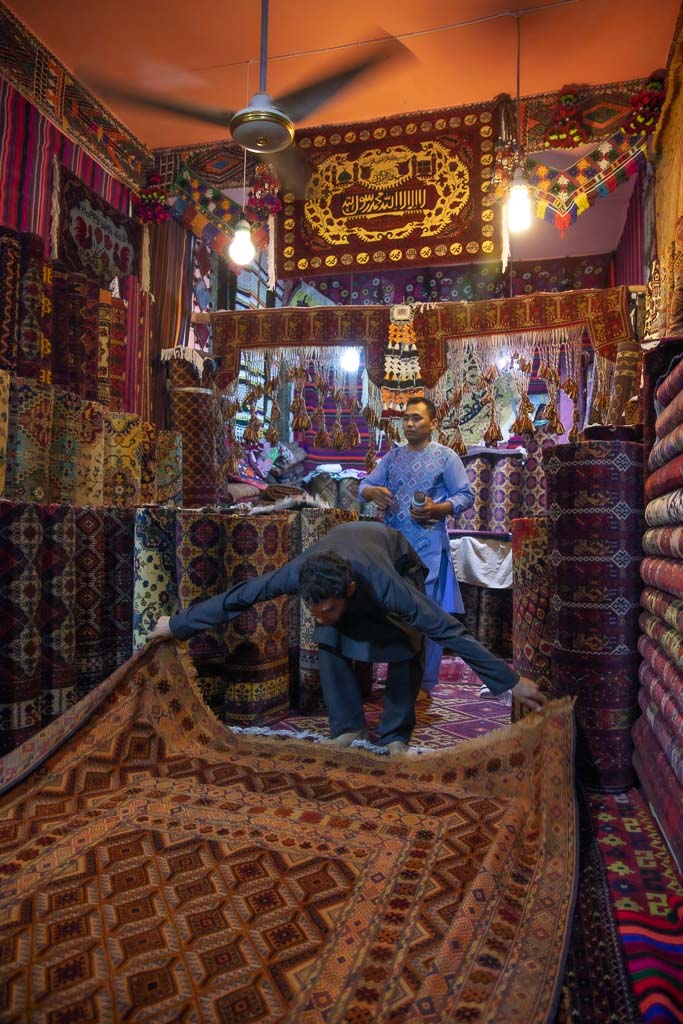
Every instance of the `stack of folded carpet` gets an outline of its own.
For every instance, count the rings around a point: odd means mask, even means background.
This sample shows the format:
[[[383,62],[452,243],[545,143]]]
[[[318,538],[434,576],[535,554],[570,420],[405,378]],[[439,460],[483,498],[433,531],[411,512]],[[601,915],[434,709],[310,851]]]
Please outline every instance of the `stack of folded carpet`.
[[[643,714],[633,729],[635,745],[634,763],[644,789],[679,863],[683,862],[683,363],[675,362],[660,382],[655,393],[655,408],[658,413],[655,423],[656,441],[650,453],[645,491],[647,528],[643,540],[645,557],[640,570],[646,587],[641,596],[642,611],[640,622],[643,633],[638,644],[641,655],[639,704]]]

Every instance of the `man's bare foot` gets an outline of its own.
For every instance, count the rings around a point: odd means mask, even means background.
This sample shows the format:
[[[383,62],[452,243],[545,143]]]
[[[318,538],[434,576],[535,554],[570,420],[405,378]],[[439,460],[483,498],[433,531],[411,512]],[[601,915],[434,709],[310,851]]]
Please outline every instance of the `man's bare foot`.
[[[409,745],[403,741],[397,740],[398,741],[393,741],[387,744],[387,748],[389,752],[390,756],[394,756],[408,753]]]
[[[339,747],[348,747],[357,739],[367,739],[368,734],[367,729],[364,728],[359,730],[346,732],[339,735],[331,739],[331,743]]]

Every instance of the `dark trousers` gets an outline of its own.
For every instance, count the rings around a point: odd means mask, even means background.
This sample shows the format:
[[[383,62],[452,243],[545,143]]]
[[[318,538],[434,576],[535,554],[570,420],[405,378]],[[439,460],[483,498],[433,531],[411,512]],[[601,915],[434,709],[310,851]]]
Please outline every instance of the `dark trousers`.
[[[360,730],[365,727],[362,692],[351,660],[343,657],[330,649],[320,646],[319,651],[319,665],[322,690],[329,717],[331,737],[336,737],[343,733]],[[385,745],[396,740],[409,742],[415,723],[415,701],[419,691],[424,669],[424,655],[422,651],[407,661],[389,662],[380,725],[380,744]]]

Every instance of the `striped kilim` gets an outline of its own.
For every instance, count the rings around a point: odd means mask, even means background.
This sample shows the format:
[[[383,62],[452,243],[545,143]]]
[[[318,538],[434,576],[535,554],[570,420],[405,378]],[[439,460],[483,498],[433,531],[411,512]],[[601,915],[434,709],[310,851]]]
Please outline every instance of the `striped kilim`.
[[[572,773],[572,722],[569,701],[556,702],[541,713],[493,735],[418,758],[378,758],[368,752],[261,737],[234,736],[210,714],[199,694],[186,657],[173,643],[146,647],[62,719],[1,762],[3,836],[0,901],[3,947],[0,978],[3,1012],[8,1019],[25,1020],[39,1006],[42,1019],[263,1022],[388,1024],[399,1020],[444,1024],[475,1020],[538,1024],[553,1019],[557,1006],[577,877],[577,835]]]

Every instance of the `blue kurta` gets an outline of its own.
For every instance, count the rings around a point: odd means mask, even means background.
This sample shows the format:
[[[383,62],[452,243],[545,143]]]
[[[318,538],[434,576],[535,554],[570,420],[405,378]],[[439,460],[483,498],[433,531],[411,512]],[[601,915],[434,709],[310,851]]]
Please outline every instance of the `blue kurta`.
[[[420,525],[410,514],[413,492],[422,491],[436,503],[450,501],[455,517],[474,504],[474,496],[464,465],[456,453],[441,444],[430,442],[424,449],[414,450],[406,446],[392,449],[381,460],[376,467],[360,484],[358,496],[362,498],[366,485],[387,487],[394,497],[393,504],[383,513],[383,522],[388,526],[401,532],[408,540],[429,570],[426,586],[428,594],[447,612],[464,612],[464,607],[450,557],[446,520],[439,520],[426,526]]]

